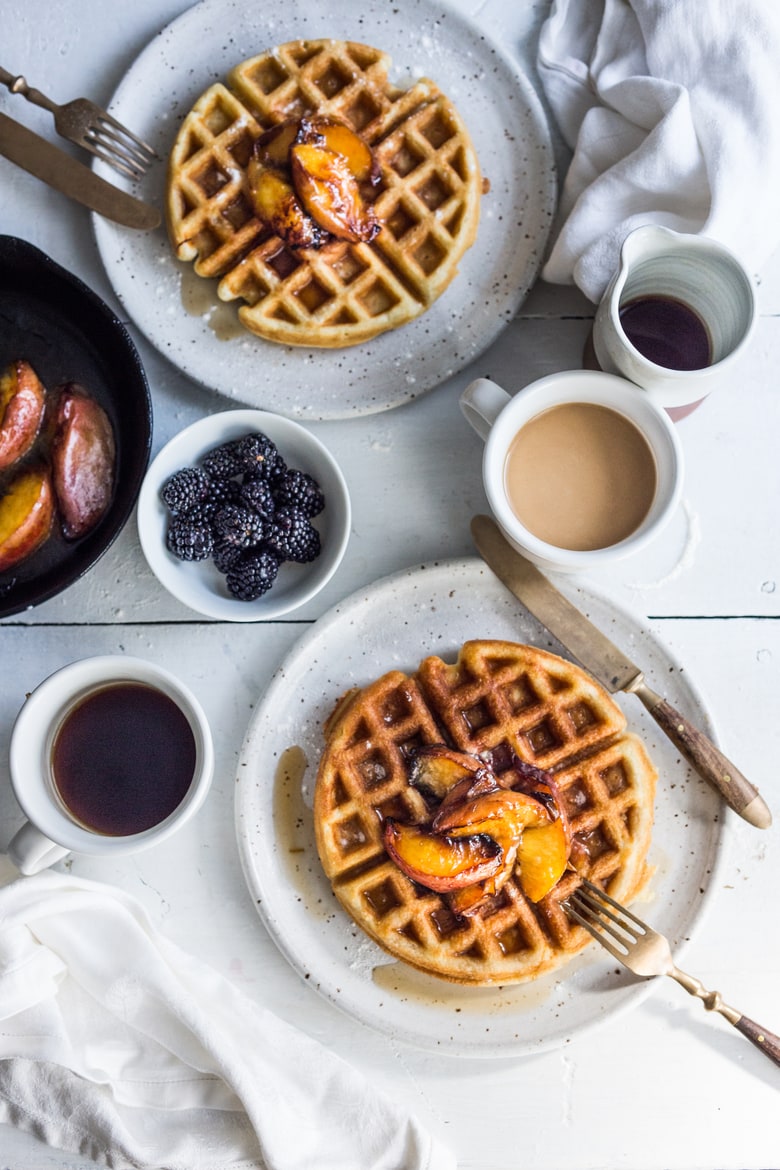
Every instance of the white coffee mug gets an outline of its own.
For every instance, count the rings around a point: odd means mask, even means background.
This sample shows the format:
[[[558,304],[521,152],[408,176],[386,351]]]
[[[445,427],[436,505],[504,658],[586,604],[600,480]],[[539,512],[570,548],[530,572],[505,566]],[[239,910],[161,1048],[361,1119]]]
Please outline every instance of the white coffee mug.
[[[483,484],[492,513],[511,545],[543,568],[569,572],[595,568],[637,552],[661,531],[679,503],[683,478],[683,452],[674,426],[666,413],[654,405],[642,390],[621,378],[596,371],[578,370],[557,373],[536,381],[512,396],[489,379],[479,378],[464,389],[459,402],[465,418],[485,442],[482,464]],[[606,408],[636,428],[645,441],[654,467],[654,485],[649,485],[647,510],[630,533],[615,543],[589,549],[562,547],[541,538],[522,522],[509,499],[506,474],[508,454],[520,430],[550,409],[569,404],[589,404]]]
[[[656,404],[682,417],[682,408],[699,402],[714,389],[734,381],[736,365],[753,331],[756,315],[755,294],[751,278],[737,258],[724,246],[704,236],[682,234],[661,226],[646,225],[632,231],[622,245],[618,270],[612,278],[596,311],[593,330],[593,349],[600,369],[622,376],[643,388]],[[675,354],[692,357],[699,332],[709,354],[697,368],[677,368],[660,362],[661,355],[673,363]],[[639,333],[632,334],[629,313],[642,306],[650,313],[653,305],[667,316],[646,320]]]
[[[8,856],[23,875],[35,874],[71,853],[108,856],[139,851],[163,841],[194,815],[203,803],[211,783],[214,767],[214,751],[210,729],[203,709],[193,693],[169,671],[143,659],[114,655],[88,658],[69,664],[48,677],[29,695],[14,724],[10,747],[10,771],[13,790],[27,820],[8,845]],[[192,777],[178,804],[163,819],[140,831],[118,836],[89,827],[67,806],[55,784],[53,764],[54,747],[58,734],[74,711],[91,697],[120,684],[138,684],[171,699],[185,718],[193,737],[186,746],[193,759]]]

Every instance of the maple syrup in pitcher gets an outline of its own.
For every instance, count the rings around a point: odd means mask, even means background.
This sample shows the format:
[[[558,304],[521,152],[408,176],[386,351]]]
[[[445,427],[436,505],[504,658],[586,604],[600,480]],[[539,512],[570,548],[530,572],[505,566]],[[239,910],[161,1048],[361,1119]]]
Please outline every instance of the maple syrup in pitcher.
[[[55,789],[70,816],[89,829],[108,836],[130,836],[158,825],[174,812],[186,795],[194,777],[197,753],[194,734],[186,715],[170,697],[154,687],[134,682],[117,682],[97,689],[80,700],[66,715],[55,736],[50,760]]]
[[[619,309],[620,324],[626,336],[636,350],[651,362],[668,369],[683,371],[700,370],[712,364],[712,344],[707,326],[695,311],[682,301],[658,295],[634,298]]]

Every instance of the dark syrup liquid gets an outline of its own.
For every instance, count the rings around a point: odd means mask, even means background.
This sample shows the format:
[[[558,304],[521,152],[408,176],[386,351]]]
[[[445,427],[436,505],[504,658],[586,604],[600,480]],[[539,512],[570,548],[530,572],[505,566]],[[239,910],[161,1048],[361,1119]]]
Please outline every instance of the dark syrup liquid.
[[[137,834],[162,822],[178,807],[191,785],[196,761],[196,741],[187,718],[174,701],[155,688],[135,683],[117,683],[93,692],[76,705],[66,717],[56,735],[52,751],[52,773],[60,798],[73,817],[86,827],[111,837]]]
[[[624,332],[634,347],[651,362],[665,368],[682,371],[699,370],[712,364],[711,340],[706,326],[697,313],[684,303],[674,299],[658,296],[647,296],[630,301],[620,309],[620,321]]]

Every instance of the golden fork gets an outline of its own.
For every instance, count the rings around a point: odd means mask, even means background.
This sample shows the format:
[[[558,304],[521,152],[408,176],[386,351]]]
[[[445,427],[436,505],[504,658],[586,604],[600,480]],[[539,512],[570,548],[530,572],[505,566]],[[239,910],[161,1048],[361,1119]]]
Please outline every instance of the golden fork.
[[[719,992],[706,990],[699,980],[685,973],[675,965],[668,940],[588,880],[583,878],[582,885],[563,903],[569,915],[582,926],[615,958],[635,974],[645,977],[667,975],[677,981],[690,994],[701,999],[706,1009],[717,1011],[741,1032],[775,1064],[780,1065],[780,1037],[761,1027],[755,1022],[724,1003]]]
[[[38,90],[30,87],[23,76],[15,76],[0,66],[0,80],[13,94],[19,94],[32,103],[54,113],[55,130],[63,137],[89,151],[119,171],[133,178],[140,178],[154,159],[158,157],[155,150],[90,100],[81,97],[59,106]]]

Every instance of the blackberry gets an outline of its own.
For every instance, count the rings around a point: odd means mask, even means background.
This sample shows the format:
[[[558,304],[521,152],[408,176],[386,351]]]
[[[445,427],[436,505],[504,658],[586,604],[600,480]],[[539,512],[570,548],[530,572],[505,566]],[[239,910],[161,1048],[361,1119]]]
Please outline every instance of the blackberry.
[[[236,453],[237,439],[217,446],[202,459],[202,466],[206,473],[214,480],[225,480],[239,474],[246,468]]]
[[[221,505],[209,498],[199,504],[195,507],[176,517],[177,520],[185,520],[194,524],[199,524],[204,523],[213,529],[215,513]]]
[[[215,504],[232,502],[230,503],[238,502],[241,497],[241,485],[235,480],[231,478],[216,478],[211,480],[208,497],[208,501]]]
[[[223,541],[245,549],[257,544],[264,538],[266,526],[264,519],[252,509],[240,504],[229,503],[220,506],[215,513],[213,522],[216,535]]]
[[[293,506],[310,518],[319,514],[325,506],[325,498],[317,482],[311,475],[296,469],[289,469],[274,483],[274,495],[279,504]]]
[[[207,559],[212,552],[214,541],[211,526],[204,520],[197,518],[193,519],[189,515],[174,518],[167,531],[166,542],[168,548],[174,556],[183,561],[198,561]]]
[[[303,563],[307,563],[315,559],[320,553],[320,536],[304,513],[295,508],[285,506],[277,509],[267,528],[265,539],[269,547],[283,559]]]
[[[278,558],[266,547],[260,550],[242,553],[239,559],[230,569],[226,577],[226,588],[239,600],[250,601],[260,597],[270,589],[276,578],[279,566]]]
[[[270,475],[282,461],[281,457],[276,446],[267,436],[260,432],[254,432],[246,435],[235,442],[235,453],[241,464],[244,471],[252,471],[265,475]]]
[[[271,485],[264,477],[252,474],[245,476],[239,491],[240,497],[244,503],[262,515],[268,517],[272,516],[276,506],[274,495]]]
[[[161,498],[173,514],[185,513],[207,498],[212,483],[207,473],[199,468],[193,467],[185,467],[174,473],[165,483],[161,491]]]
[[[237,545],[226,541],[218,537],[214,543],[212,555],[213,562],[218,571],[226,575],[243,555],[243,550]]]

